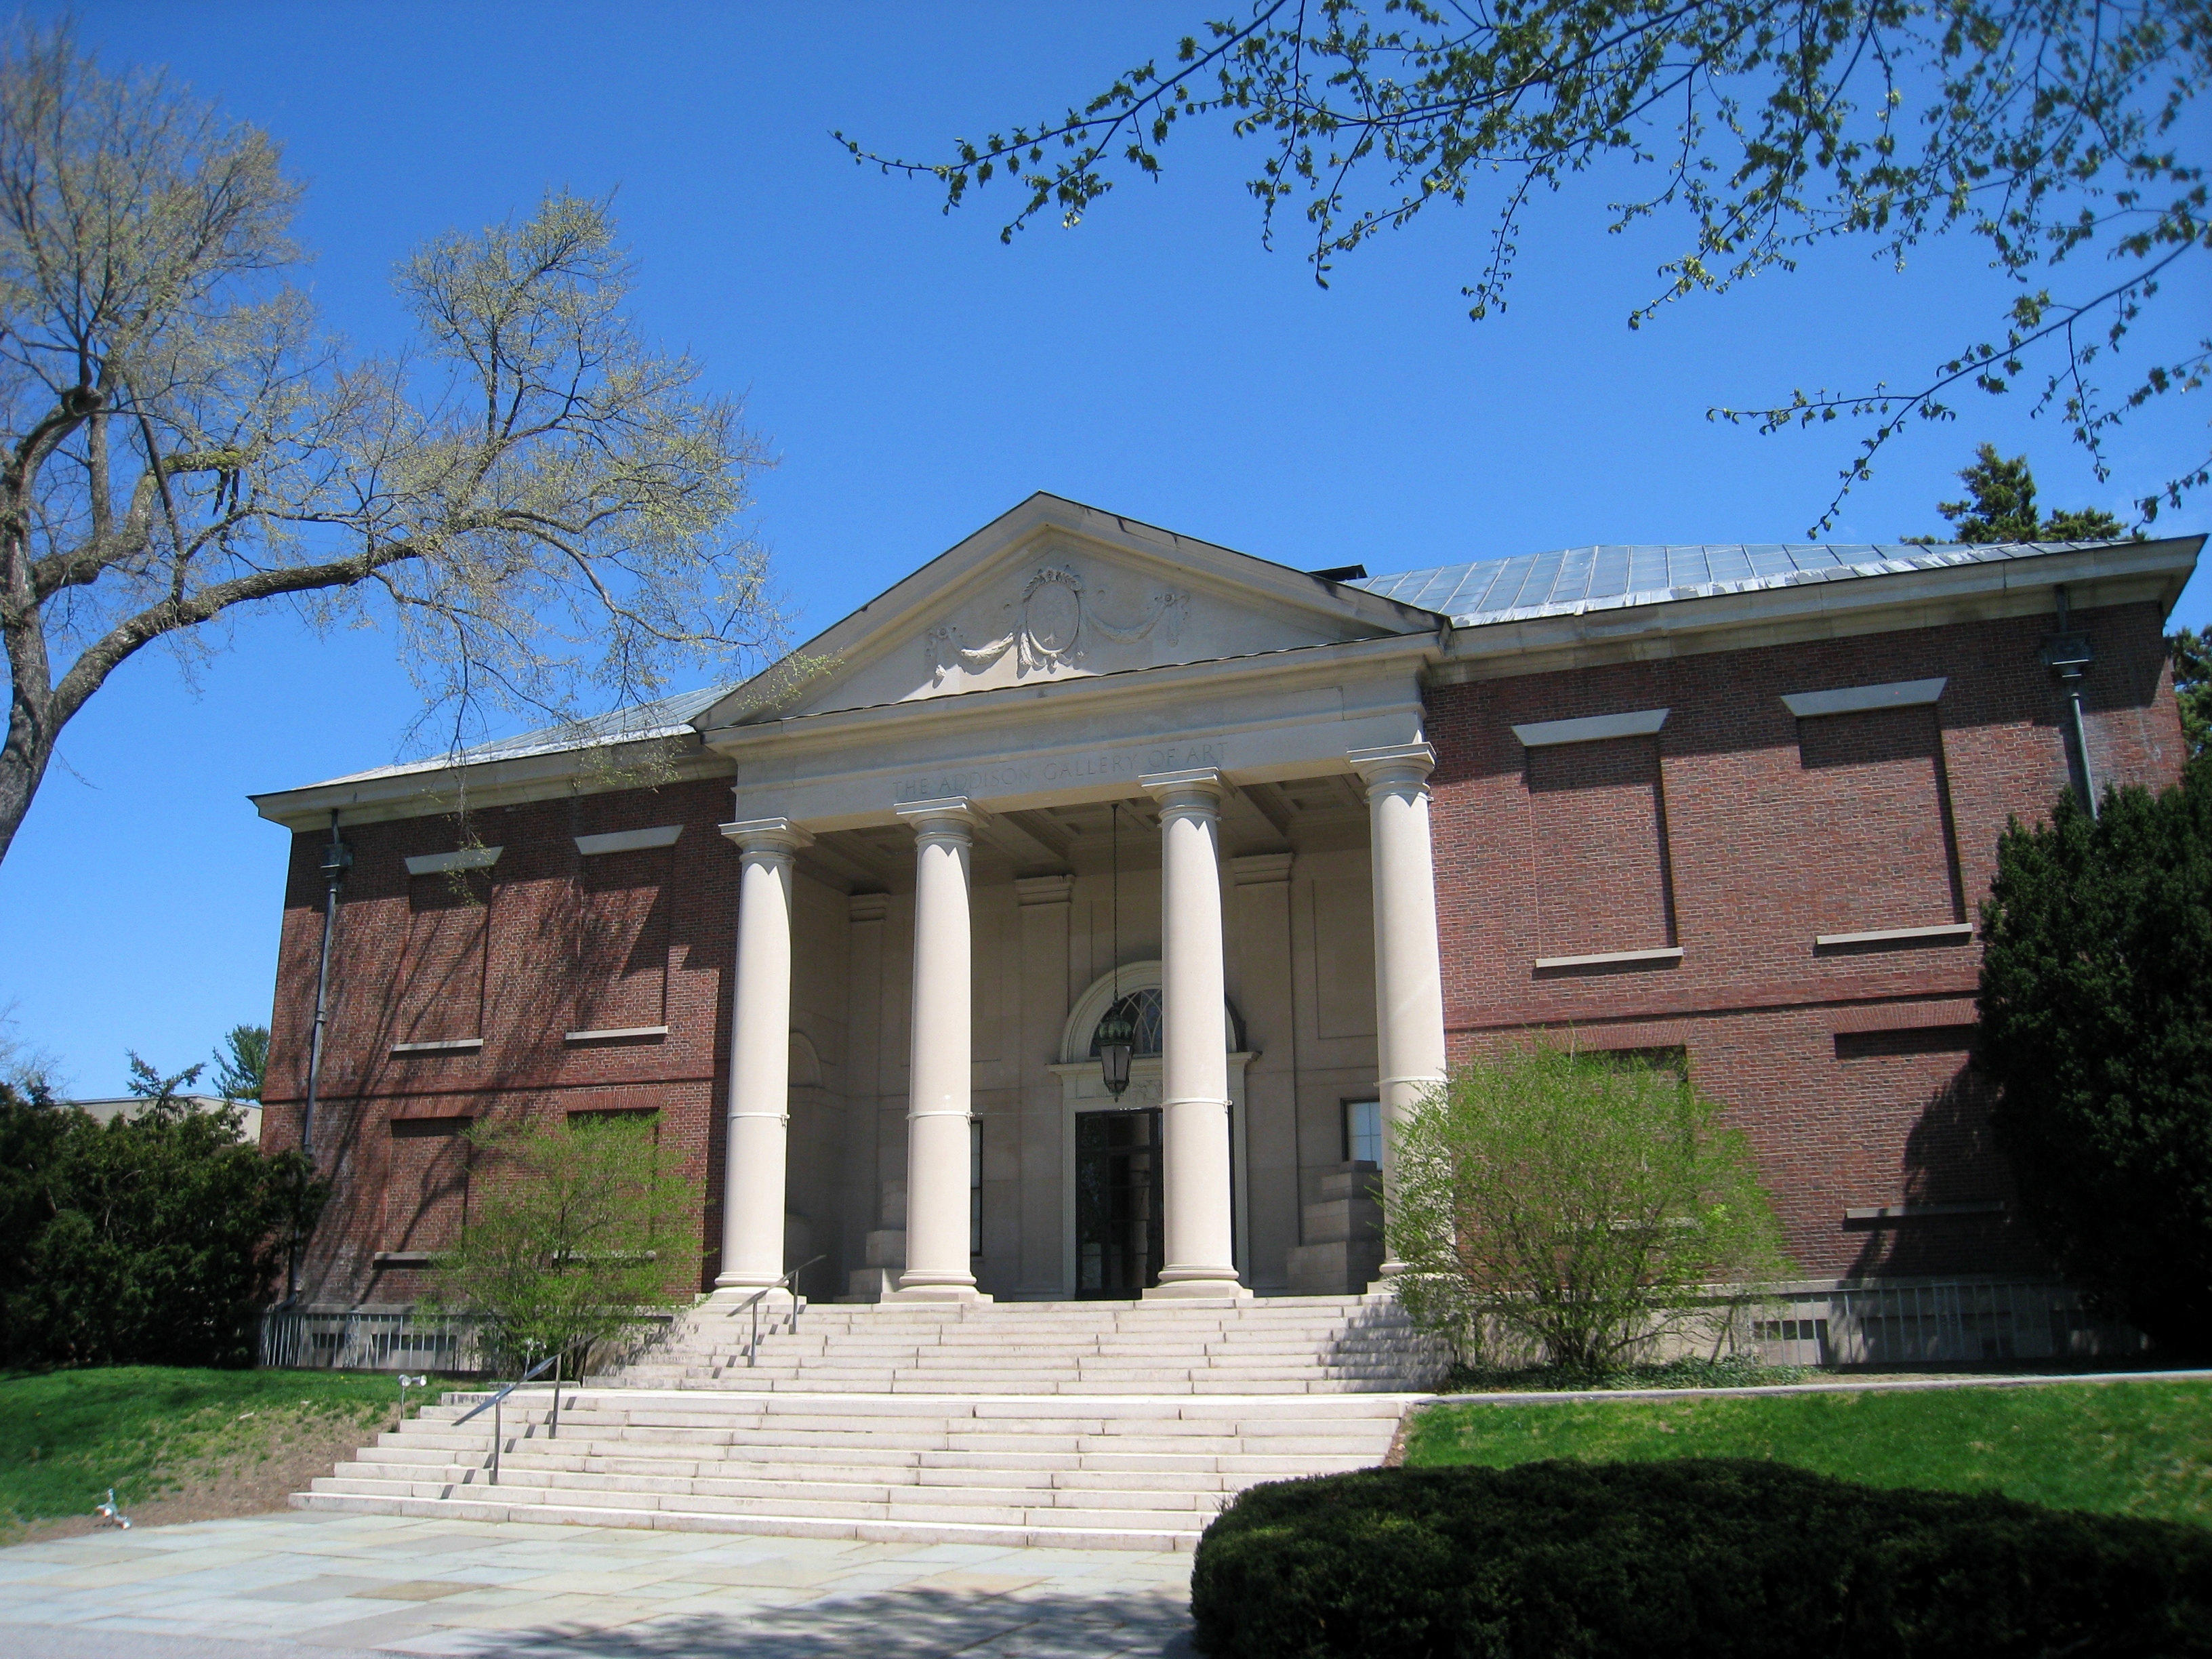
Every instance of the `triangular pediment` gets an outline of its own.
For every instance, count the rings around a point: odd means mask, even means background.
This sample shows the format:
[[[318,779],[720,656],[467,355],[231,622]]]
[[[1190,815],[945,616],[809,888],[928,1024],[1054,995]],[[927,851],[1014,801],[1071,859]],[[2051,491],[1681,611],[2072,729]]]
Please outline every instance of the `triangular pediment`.
[[[701,730],[769,719],[880,706],[1425,631],[1438,624],[1432,614],[1345,585],[1039,493],[793,652],[785,663],[735,690],[696,720]]]

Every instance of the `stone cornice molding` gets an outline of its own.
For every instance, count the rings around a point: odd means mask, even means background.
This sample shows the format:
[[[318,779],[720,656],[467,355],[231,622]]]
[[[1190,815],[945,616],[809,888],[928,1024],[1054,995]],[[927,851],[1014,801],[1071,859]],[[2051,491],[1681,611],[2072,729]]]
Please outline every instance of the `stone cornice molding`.
[[[1672,710],[1661,708],[1605,714],[1514,725],[1510,729],[1524,748],[1558,746],[1631,737],[1655,735],[1662,729]]]
[[[684,827],[681,823],[602,834],[577,836],[573,838],[580,856],[592,857],[629,851],[655,849],[672,846],[680,837]]]
[[[1295,856],[1292,852],[1273,852],[1239,856],[1229,860],[1234,884],[1240,887],[1287,884],[1291,878]]]
[[[1127,720],[1146,702],[1173,708],[1187,701],[1194,684],[1220,688],[1229,678],[1256,678],[1272,686],[1339,682],[1349,670],[1385,678],[1395,672],[1412,673],[1443,657],[1438,635],[1429,633],[1294,647],[1254,656],[1212,659],[1090,677],[1005,686],[914,701],[782,716],[772,720],[704,729],[702,738],[717,754],[736,757],[763,747],[785,748],[795,740],[812,745],[835,747],[855,727],[887,727],[917,723],[949,732],[973,724],[1036,723],[1066,717],[1073,712],[1059,706],[1070,696],[1114,706],[1116,717]]]
[[[1039,876],[1017,878],[1014,883],[1018,905],[1024,907],[1036,905],[1064,904],[1071,901],[1074,881],[1073,876],[1064,874],[1048,874]]]
[[[1879,684],[1784,695],[1780,699],[1793,715],[1801,718],[1936,704],[1948,684],[1948,676],[1927,679]]]
[[[347,826],[451,814],[465,805],[472,811],[563,798],[587,796],[731,775],[731,762],[686,738],[687,751],[670,758],[643,744],[621,746],[611,759],[605,749],[547,752],[428,770],[395,771],[249,796],[262,817],[298,831],[326,832],[330,811],[341,810]]]
[[[410,877],[458,872],[489,868],[496,863],[503,850],[501,846],[462,848],[448,853],[409,856],[404,861]]]

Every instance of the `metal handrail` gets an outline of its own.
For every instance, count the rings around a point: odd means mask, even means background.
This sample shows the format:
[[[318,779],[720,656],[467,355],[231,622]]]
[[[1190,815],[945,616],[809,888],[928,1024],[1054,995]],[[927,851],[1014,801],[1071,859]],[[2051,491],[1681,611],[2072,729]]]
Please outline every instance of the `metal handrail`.
[[[500,1455],[503,1432],[501,1407],[505,1399],[519,1387],[532,1380],[557,1362],[559,1355],[557,1351],[538,1363],[515,1381],[502,1387],[489,1399],[480,1403],[455,1422],[456,1428],[463,1425],[486,1409],[492,1409],[495,1416],[494,1440],[490,1464],[489,1485],[499,1484]]]
[[[730,1310],[728,1316],[734,1317],[737,1313],[750,1310],[752,1313],[752,1328],[747,1363],[749,1369],[756,1365],[760,1332],[760,1303],[772,1290],[785,1289],[792,1298],[789,1329],[795,1334],[803,1304],[796,1288],[796,1279],[808,1268],[826,1259],[826,1253],[819,1255],[788,1271],[773,1285],[763,1287],[744,1303]]]

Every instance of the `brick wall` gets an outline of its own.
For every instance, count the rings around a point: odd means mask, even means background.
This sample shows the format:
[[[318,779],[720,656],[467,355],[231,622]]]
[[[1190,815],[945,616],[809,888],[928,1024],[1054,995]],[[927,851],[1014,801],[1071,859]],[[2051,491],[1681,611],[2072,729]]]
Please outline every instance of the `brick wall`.
[[[1986,1102],[1966,1067],[1979,957],[1973,940],[1818,949],[1815,935],[1970,921],[1987,891],[2007,817],[2041,817],[2067,782],[2060,696],[2036,654],[2051,621],[2030,617],[1431,688],[1426,729],[1438,753],[1432,808],[1448,1026],[1455,1055],[1538,1027],[1607,1048],[1686,1047],[1698,1082],[1749,1132],[1802,1267],[1809,1275],[2040,1270],[2044,1264],[2008,1216],[1959,1211],[1885,1227],[1846,1224],[1846,1208],[2003,1201],[2009,1184],[1988,1141]],[[2097,779],[2163,786],[2178,777],[2184,754],[2155,606],[2076,612],[2098,651],[2086,702]],[[1630,750],[1644,738],[1572,746],[1594,751],[1579,767],[1565,749],[1523,750],[1511,725],[1661,708],[1672,711],[1655,743],[1663,840],[1644,830]],[[1780,701],[1784,694],[1941,677],[1948,680],[1937,705],[1797,720]],[[1654,945],[1653,897],[1670,876],[1678,962],[1540,971],[1538,957],[1637,950]]]
[[[337,1194],[305,1263],[303,1292],[315,1302],[408,1303],[425,1288],[419,1269],[374,1266],[376,1253],[422,1251],[450,1243],[465,1210],[472,1158],[460,1132],[481,1118],[511,1121],[590,1111],[658,1110],[662,1147],[703,1196],[696,1224],[708,1243],[706,1277],[717,1270],[722,1083],[728,1047],[726,980],[733,939],[737,857],[716,829],[728,813],[727,784],[708,780],[485,811],[346,828],[356,859],[344,890],[331,967],[331,1010],[314,1136],[322,1167],[337,1173]],[[325,834],[295,836],[288,879],[263,1136],[270,1149],[298,1146],[324,896],[318,860]],[[407,856],[453,851],[467,836],[503,851],[488,872],[410,877]],[[673,847],[581,857],[575,836],[682,824]],[[567,1032],[666,1024],[666,1037],[567,1041]],[[394,1055],[393,1044],[482,1037],[481,1050]]]
[[[1431,688],[1427,730],[1439,754],[1433,810],[1448,1024],[1457,1054],[1540,1026],[1608,1048],[1686,1048],[1698,1079],[1749,1133],[1808,1275],[2037,1271],[2043,1265],[2006,1215],[1958,1207],[2004,1202],[2009,1187],[1987,1139],[1986,1103],[1965,1068],[1978,957],[1972,940],[1817,949],[1815,935],[1970,921],[1989,883],[2007,815],[2039,817],[2067,782],[2059,697],[2036,655],[2047,621],[2025,618]],[[698,1189],[706,1281],[715,1271],[737,856],[718,833],[728,787],[708,781],[404,821],[356,827],[332,967],[333,1010],[315,1141],[338,1192],[306,1264],[305,1294],[316,1302],[410,1303],[425,1288],[420,1271],[373,1260],[448,1243],[470,1201],[469,1123],[586,1111],[658,1110],[662,1146]],[[2078,613],[2099,653],[2087,688],[2093,759],[2100,779],[2163,784],[2179,775],[2183,749],[2154,606]],[[286,899],[263,1137],[270,1148],[297,1146],[321,920],[320,832],[295,837]],[[1796,720],[1782,694],[1948,676],[1937,705]],[[1523,750],[1510,726],[1666,707],[1659,734]],[[487,872],[409,877],[408,855],[450,852],[469,838],[504,850]],[[573,837],[678,823],[673,847],[583,858]],[[1536,958],[1675,946],[1678,962],[1538,970]],[[1846,1224],[1846,1208],[1926,1204],[1954,1207],[1893,1227]],[[663,1024],[666,1037],[569,1041],[567,1032]],[[482,1049],[394,1055],[393,1044],[481,1037]],[[799,1025],[843,998],[826,982],[794,1002]],[[798,1206],[829,1214],[827,1187]]]

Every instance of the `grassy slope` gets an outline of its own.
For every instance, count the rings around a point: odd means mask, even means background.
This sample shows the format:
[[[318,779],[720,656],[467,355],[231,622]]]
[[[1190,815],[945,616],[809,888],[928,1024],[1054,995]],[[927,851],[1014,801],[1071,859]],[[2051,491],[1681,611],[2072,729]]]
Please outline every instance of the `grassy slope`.
[[[2051,1505],[2212,1523],[2212,1382],[2132,1382],[2011,1388],[1528,1405],[1444,1404],[1419,1416],[1406,1446],[1408,1464],[1505,1466],[1547,1458],[1607,1461],[1709,1455],[1771,1459],[1874,1486],[1997,1491]]]
[[[112,1486],[125,1508],[173,1488],[181,1469],[213,1459],[250,1455],[264,1441],[273,1419],[371,1421],[392,1410],[398,1391],[393,1374],[119,1367],[0,1376],[0,1524],[83,1514]]]

